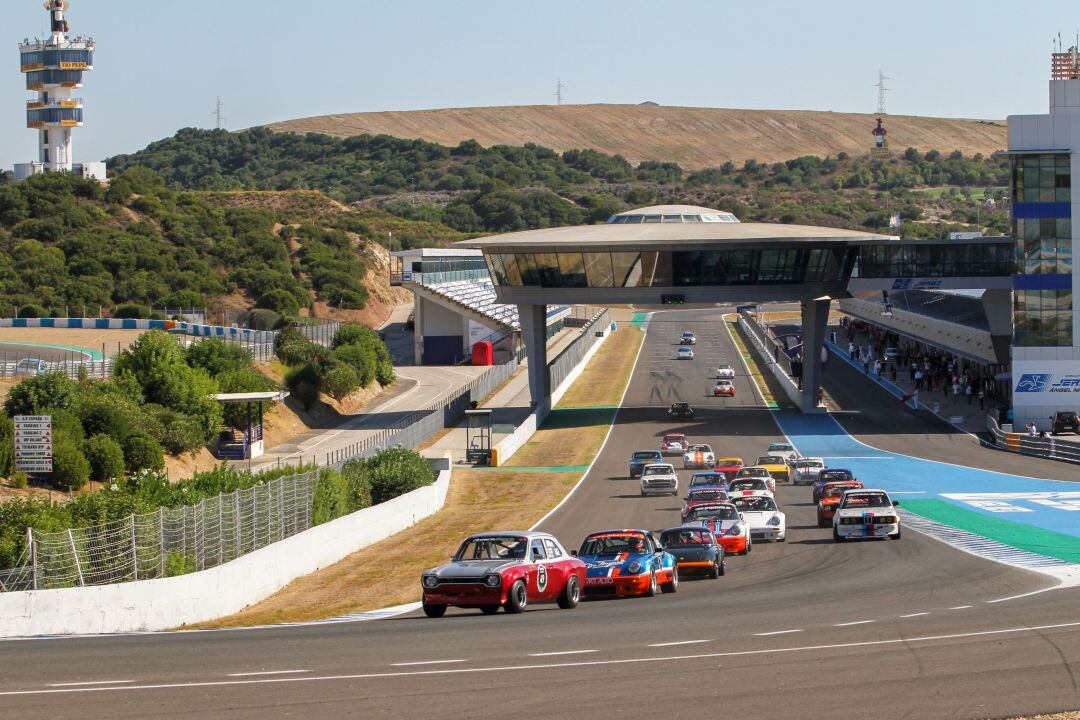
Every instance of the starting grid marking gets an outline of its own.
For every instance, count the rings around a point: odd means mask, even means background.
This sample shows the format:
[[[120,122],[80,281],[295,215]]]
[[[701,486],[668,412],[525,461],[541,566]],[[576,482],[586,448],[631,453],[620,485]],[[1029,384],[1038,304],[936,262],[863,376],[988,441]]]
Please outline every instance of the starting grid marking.
[[[1068,566],[1067,561],[1018,549],[981,536],[934,521],[901,508],[900,515],[905,525],[910,528],[970,554],[987,559],[1027,569],[1041,569]]]
[[[1061,492],[1001,492],[979,493],[942,493],[941,496],[991,513],[1022,513],[1035,512],[1037,508],[1026,507],[1015,503],[1021,501],[1048,508],[1067,511],[1080,511],[1080,491],[1065,491]]]

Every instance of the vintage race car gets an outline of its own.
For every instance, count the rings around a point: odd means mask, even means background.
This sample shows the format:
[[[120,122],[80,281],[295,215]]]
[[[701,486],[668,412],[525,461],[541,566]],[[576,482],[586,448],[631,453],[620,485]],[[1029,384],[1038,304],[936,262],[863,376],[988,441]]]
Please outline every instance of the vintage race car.
[[[847,481],[852,481],[857,480],[850,470],[838,468],[826,468],[820,472],[812,487],[812,497],[815,504],[820,501],[820,495],[822,487],[830,482]]]
[[[686,435],[682,433],[667,433],[662,437],[660,445],[660,450],[663,455],[681,455],[689,447],[689,441]]]
[[[701,486],[718,486],[726,489],[727,481],[727,474],[714,471],[707,471],[705,472],[696,472],[691,475],[688,488],[692,489]]]
[[[694,359],[694,352],[692,348],[684,345],[677,348],[676,359],[682,360],[683,359]]]
[[[718,380],[714,385],[712,393],[714,397],[735,397],[736,392],[734,384],[731,380]]]
[[[682,333],[679,341],[680,345],[696,345],[696,337],[694,333],[689,331],[686,331]]]
[[[678,479],[676,471],[671,464],[663,463],[656,463],[645,466],[641,475],[640,488],[641,495],[658,494],[656,493],[678,495]]]
[[[673,402],[668,411],[668,416],[671,418],[679,418],[692,419],[694,416],[694,409],[686,402]]]
[[[648,450],[644,451],[634,451],[629,462],[629,471],[630,477],[639,477],[642,473],[643,469],[645,465],[663,462],[663,456],[661,452],[654,450]]]
[[[873,489],[858,489],[845,492],[832,520],[834,542],[841,542],[850,538],[885,537],[898,540],[901,538],[900,518],[896,506],[900,503],[892,501],[885,491]]]
[[[680,574],[690,572],[701,572],[714,579],[726,573],[725,551],[712,532],[699,525],[691,525],[663,530],[660,535],[660,541],[666,551],[675,557]]]
[[[766,450],[766,455],[777,455],[782,457],[789,464],[798,459],[799,455],[797,451],[791,443],[787,442],[774,442],[769,444]]]
[[[803,457],[796,460],[792,465],[792,473],[791,477],[793,485],[806,485],[813,484],[821,470],[825,469],[825,463],[822,458],[814,457]]]
[[[748,466],[739,470],[734,479],[755,478],[764,480],[767,484],[769,491],[775,492],[776,485],[776,481],[765,467],[759,466]]]
[[[532,602],[557,602],[560,608],[569,609],[577,607],[586,579],[586,565],[566,551],[556,538],[546,533],[527,531],[508,531],[477,534],[466,539],[448,564],[424,571],[421,578],[423,610],[428,617],[442,617],[449,606],[479,609],[486,614],[495,614],[501,606],[510,614],[520,613]]]
[[[733,366],[728,364],[719,365],[716,371],[716,375],[717,379],[735,380],[735,370]]]
[[[786,518],[771,495],[762,493],[757,495],[743,496],[733,496],[732,502],[738,510],[749,526],[751,537],[782,542],[786,541]]]
[[[785,458],[779,455],[770,455],[761,456],[757,459],[756,466],[764,467],[775,480],[780,481],[787,481],[790,477],[790,468]]]
[[[865,486],[859,481],[839,481],[827,483],[822,489],[821,497],[817,505],[817,520],[818,526],[823,528],[830,527],[832,518],[845,492],[849,490],[861,489]]]
[[[728,495],[724,487],[720,486],[699,486],[697,487],[691,487],[687,494],[681,513],[681,522],[685,523],[693,508],[702,505],[728,501]]]
[[[684,521],[686,525],[700,524],[712,532],[727,554],[745,554],[751,551],[752,546],[749,527],[735,506],[729,502],[700,505],[695,507]]]
[[[658,588],[667,593],[678,591],[679,573],[674,556],[664,551],[649,531],[628,529],[597,532],[586,537],[576,555],[587,567],[584,589],[586,595],[655,595]]]
[[[756,494],[766,494],[773,495],[775,491],[775,486],[769,482],[770,478],[764,477],[740,477],[728,483],[728,492],[730,497],[755,495]]]
[[[715,464],[715,455],[711,447],[707,444],[702,444],[691,444],[683,455],[684,469],[712,468]]]
[[[715,471],[724,473],[728,477],[734,477],[745,465],[744,461],[738,457],[723,457],[717,459],[714,469]]]

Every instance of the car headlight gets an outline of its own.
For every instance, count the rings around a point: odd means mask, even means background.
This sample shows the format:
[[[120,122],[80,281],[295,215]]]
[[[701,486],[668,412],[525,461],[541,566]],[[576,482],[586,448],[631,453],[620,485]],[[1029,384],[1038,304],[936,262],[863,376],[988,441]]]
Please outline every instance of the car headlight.
[[[501,576],[498,574],[490,574],[484,577],[484,581],[485,585],[493,588],[501,586]]]
[[[628,573],[636,575],[640,573],[642,569],[642,565],[636,561],[632,561],[627,567]]]
[[[779,516],[775,515],[769,519],[767,524],[774,526],[779,526],[781,521]]]
[[[736,523],[731,526],[728,530],[728,535],[741,535],[742,529],[740,525]]]
[[[438,586],[439,580],[437,576],[431,575],[427,575],[422,578],[422,583],[425,588],[433,588]]]

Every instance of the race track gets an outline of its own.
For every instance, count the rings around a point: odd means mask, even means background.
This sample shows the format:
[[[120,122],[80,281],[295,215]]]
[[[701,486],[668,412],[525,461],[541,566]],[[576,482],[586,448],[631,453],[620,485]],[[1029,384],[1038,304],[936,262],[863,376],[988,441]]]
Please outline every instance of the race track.
[[[1080,707],[1080,598],[1076,589],[1059,589],[1044,575],[981,559],[909,530],[902,540],[833,544],[830,531],[817,528],[809,489],[780,486],[777,497],[787,515],[788,541],[781,544],[756,543],[750,556],[729,558],[727,575],[717,580],[684,580],[677,594],[652,598],[585,602],[573,612],[538,606],[519,616],[452,610],[440,621],[413,614],[378,621],[230,631],[0,642],[0,708],[11,718],[357,718],[478,717],[555,718],[589,715],[635,718],[672,717],[864,718],[868,715],[923,718],[986,718]],[[641,498],[625,464],[632,450],[656,447],[660,434],[675,429],[712,444],[717,454],[755,458],[781,431],[745,373],[718,310],[655,313],[627,394],[603,451],[573,496],[541,526],[574,548],[588,531],[620,527],[658,529],[677,524],[680,499],[666,497]],[[937,459],[951,447],[934,437],[941,429],[908,424],[899,427],[869,410],[876,398],[831,368],[827,383],[846,387],[845,409],[867,411],[840,420],[850,432],[888,438],[888,450]],[[991,465],[1008,473],[1013,457],[976,448],[962,435],[949,462]],[[735,399],[706,398],[715,364],[730,361],[738,370]],[[699,411],[693,423],[674,424],[666,420],[665,408],[672,399],[689,400]],[[674,341],[686,329],[699,337],[694,361],[674,361]],[[1043,466],[1024,460],[1029,476]]]

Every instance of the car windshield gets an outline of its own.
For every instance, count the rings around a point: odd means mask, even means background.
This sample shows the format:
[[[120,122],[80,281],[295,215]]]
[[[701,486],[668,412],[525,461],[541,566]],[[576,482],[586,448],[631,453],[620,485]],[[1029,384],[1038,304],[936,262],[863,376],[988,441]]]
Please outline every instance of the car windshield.
[[[853,478],[852,474],[848,471],[844,470],[825,470],[820,474],[819,479],[822,482],[852,480]]]
[[[528,538],[517,536],[481,536],[467,539],[455,556],[455,560],[485,560],[508,559],[522,559],[526,557]]]
[[[696,474],[691,477],[691,485],[718,485],[723,483],[725,479],[724,473],[710,473],[708,474]]]
[[[770,456],[762,456],[758,458],[757,464],[761,465],[784,464],[784,459],[777,456],[768,455]]]
[[[645,553],[647,547],[644,535],[637,533],[605,533],[588,537],[583,543],[579,552],[580,555],[618,555],[624,553],[633,553],[638,554]]]
[[[770,452],[790,452],[794,450],[793,446],[791,444],[783,443],[771,443],[767,449]]]
[[[691,520],[734,520],[739,518],[735,507],[729,504],[696,507],[692,510],[690,516]]]
[[[893,506],[888,497],[885,493],[850,493],[843,498],[842,505],[842,509],[863,508],[888,508]]]
[[[718,369],[722,371],[734,370],[732,369],[734,368],[730,365],[720,365]]]
[[[644,474],[648,476],[655,475],[666,475],[671,473],[671,467],[664,465],[657,465],[653,466],[645,467]]]
[[[746,478],[736,480],[731,483],[729,488],[731,492],[742,491],[764,491],[768,490],[768,485],[765,480],[758,478]]]
[[[741,476],[747,478],[764,478],[769,476],[768,469],[757,467],[750,467],[748,468],[743,468],[739,471]]]
[[[682,435],[666,435],[663,439],[667,442],[677,442],[681,443],[686,440],[686,436]],[[677,405],[672,407],[678,407]]]
[[[661,544],[667,547],[673,547],[703,545],[708,545],[712,544],[712,536],[710,532],[706,530],[686,529],[682,529],[665,531],[661,536]]]
[[[752,496],[733,499],[733,503],[744,512],[762,512],[775,511],[778,509],[776,503],[772,498],[760,496]]]
[[[833,498],[834,497],[841,497],[846,492],[856,488],[855,486],[847,485],[842,485],[838,486],[830,486],[825,488],[823,492],[823,497]]]
[[[706,444],[699,444],[695,445],[691,445],[689,448],[690,451],[695,452],[711,452],[711,447]]]
[[[728,380],[719,380],[716,384],[717,387],[729,387],[733,384]]]
[[[823,468],[825,464],[821,461],[817,460],[801,460],[796,463],[796,467],[801,469],[806,468]]]
[[[635,452],[632,456],[634,460],[646,460],[656,458],[658,455],[658,453],[651,451],[641,451],[639,452]]]
[[[721,490],[707,489],[709,490],[695,490],[690,493],[688,499],[689,502],[700,502],[721,501],[726,499],[725,493]]]

